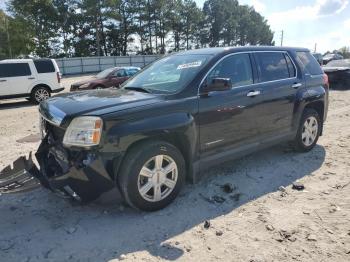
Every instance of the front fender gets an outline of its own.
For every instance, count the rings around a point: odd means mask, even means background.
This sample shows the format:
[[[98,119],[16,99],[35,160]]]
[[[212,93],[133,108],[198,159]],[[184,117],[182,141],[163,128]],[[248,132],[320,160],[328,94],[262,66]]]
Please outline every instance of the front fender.
[[[191,151],[194,152],[195,144],[198,137],[198,131],[195,123],[194,118],[191,114],[183,112],[177,112],[168,114],[120,122],[117,121],[111,124],[108,124],[105,137],[105,143],[102,149],[103,153],[120,151],[125,152],[133,143],[149,138],[159,139],[162,137],[170,137],[176,138],[180,137],[187,142]]]

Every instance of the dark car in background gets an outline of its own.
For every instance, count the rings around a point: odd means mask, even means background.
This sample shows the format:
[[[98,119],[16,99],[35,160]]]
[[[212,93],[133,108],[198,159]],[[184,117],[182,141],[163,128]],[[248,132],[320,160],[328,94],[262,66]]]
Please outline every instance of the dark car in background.
[[[83,81],[78,82],[71,85],[70,91],[86,90],[91,89],[102,89],[112,87],[118,87],[128,79],[142,69],[138,67],[113,67],[115,68],[110,68],[103,71],[94,76],[90,79]]]
[[[339,60],[343,59],[343,56],[339,54],[335,53],[330,53],[332,54],[326,54],[323,58],[323,65],[325,65],[331,61],[335,60]]]
[[[36,155],[40,170],[31,159],[20,159],[0,173],[4,186],[29,174],[39,179],[42,185],[61,195],[84,202],[94,200],[103,193],[116,187],[130,206],[141,210],[152,211],[163,208],[175,199],[186,180],[195,182],[211,166],[290,140],[298,152],[307,152],[314,148],[323,129],[328,109],[328,85],[327,78],[317,62],[307,49],[271,47],[224,47],[193,50],[163,57],[140,72],[120,88],[62,94],[41,103],[39,108],[43,138]]]
[[[323,68],[324,72],[328,75],[330,86],[331,88],[342,89],[350,89],[350,59],[343,59],[341,60],[336,60],[330,61],[327,65],[323,66]]]

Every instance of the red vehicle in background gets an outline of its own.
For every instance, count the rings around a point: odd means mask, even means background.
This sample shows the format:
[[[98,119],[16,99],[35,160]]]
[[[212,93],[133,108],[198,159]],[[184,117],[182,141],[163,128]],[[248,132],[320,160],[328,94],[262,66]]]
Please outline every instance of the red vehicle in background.
[[[112,87],[118,87],[124,82],[139,71],[142,69],[138,67],[113,67],[115,68],[110,68],[103,71],[94,76],[90,79],[83,81],[78,82],[71,85],[70,91],[75,91],[93,89],[102,89]]]

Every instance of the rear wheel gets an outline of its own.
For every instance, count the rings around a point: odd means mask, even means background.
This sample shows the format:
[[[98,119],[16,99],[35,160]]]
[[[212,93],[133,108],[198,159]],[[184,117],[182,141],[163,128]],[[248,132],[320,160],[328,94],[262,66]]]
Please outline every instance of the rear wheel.
[[[157,141],[142,143],[130,150],[124,160],[118,176],[118,181],[122,194],[129,205],[134,208],[146,211],[155,211],[163,208],[172,202],[176,197],[180,191],[185,179],[185,162],[182,155],[176,147],[166,142]]]
[[[51,92],[50,91],[47,87],[41,86],[34,88],[31,94],[31,99],[34,103],[38,104],[43,101],[47,99],[51,96]]]
[[[294,145],[297,151],[302,152],[307,152],[311,150],[316,144],[318,140],[320,134],[322,123],[320,119],[320,117],[317,111],[313,109],[309,108],[307,108],[304,112],[301,120],[297,135],[294,141]]]

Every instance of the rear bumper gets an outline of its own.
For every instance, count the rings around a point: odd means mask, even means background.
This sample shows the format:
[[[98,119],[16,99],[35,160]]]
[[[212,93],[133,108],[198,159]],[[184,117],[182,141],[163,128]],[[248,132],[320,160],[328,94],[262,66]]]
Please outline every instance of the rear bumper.
[[[64,90],[66,88],[63,87],[61,88],[60,88],[52,90],[52,93],[58,93]]]

